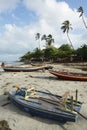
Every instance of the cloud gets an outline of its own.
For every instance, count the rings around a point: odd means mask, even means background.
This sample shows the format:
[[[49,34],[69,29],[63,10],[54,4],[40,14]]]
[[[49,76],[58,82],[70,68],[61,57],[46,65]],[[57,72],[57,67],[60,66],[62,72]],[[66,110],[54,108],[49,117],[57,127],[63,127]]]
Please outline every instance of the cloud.
[[[82,40],[85,41],[87,40],[86,36],[85,38],[81,40],[81,35],[77,33],[76,35],[76,32],[83,33],[82,35],[85,35],[86,31],[85,31],[84,26],[81,19],[80,20],[79,16],[77,12],[77,9],[74,9],[74,10],[70,8],[68,4],[64,2],[58,2],[55,0],[50,0],[52,1],[48,0],[23,0],[24,3],[27,8],[28,9],[36,12],[37,15],[39,20],[38,21],[38,25],[37,32],[45,33],[49,34],[49,33],[53,34],[53,35],[56,39],[55,38],[56,44],[57,46],[62,44],[63,43],[68,43],[68,41],[66,37],[62,32],[60,28],[61,28],[61,24],[66,20],[69,20],[72,25],[73,29],[74,30],[70,31],[70,35],[73,43],[75,47],[77,47],[75,38],[78,39],[78,47],[81,43],[82,45]],[[84,29],[84,32],[81,31],[83,31]],[[74,34],[75,32],[75,36]]]
[[[9,0],[9,2],[7,1],[6,3],[6,0],[0,0],[0,13],[3,12],[10,10],[15,9],[18,4],[20,1],[21,0]]]
[[[3,50],[3,52],[9,53],[13,53],[13,54],[17,53],[21,53],[25,52],[25,50],[32,50],[32,49],[34,45],[35,44],[32,44],[31,40],[34,39],[32,33],[33,35],[32,31],[33,33],[33,28],[31,32],[31,26],[26,26],[22,28],[15,25],[7,24],[6,24],[4,28],[5,31],[4,32],[0,38],[1,48],[0,46],[0,51]],[[30,48],[31,46],[31,49]]]
[[[86,32],[87,34],[86,29],[85,29],[81,19],[80,19],[76,9],[71,9],[67,3],[63,2],[58,2],[55,0],[22,0],[22,4],[23,4],[24,8],[26,8],[29,13],[32,12],[32,16],[34,14],[36,18],[37,17],[36,21],[33,21],[25,26],[20,26],[20,27],[15,24],[9,23],[10,24],[5,23],[3,33],[0,34],[0,44],[1,44],[0,48],[0,52],[4,54],[13,55],[21,55],[25,53],[26,52],[31,51],[37,47],[38,47],[38,43],[39,42],[35,41],[35,34],[39,32],[41,35],[46,34],[52,34],[55,41],[54,45],[57,47],[58,47],[63,44],[69,43],[67,38],[65,34],[64,35],[61,29],[60,29],[62,24],[65,20],[69,20],[72,25],[73,29],[74,30],[70,30],[69,34],[74,46],[75,49],[87,41]],[[18,4],[21,0],[10,0],[9,4],[5,4],[5,0],[1,0],[0,3],[1,9],[0,7],[0,12],[3,11],[14,9],[18,6],[20,9],[20,4],[18,5]],[[13,11],[11,16],[15,19],[17,19],[17,17],[20,21],[20,17],[19,19]],[[41,45],[42,49],[45,43],[43,42],[41,42]],[[86,15],[85,18],[86,19],[87,19]],[[21,20],[20,23],[22,22]]]

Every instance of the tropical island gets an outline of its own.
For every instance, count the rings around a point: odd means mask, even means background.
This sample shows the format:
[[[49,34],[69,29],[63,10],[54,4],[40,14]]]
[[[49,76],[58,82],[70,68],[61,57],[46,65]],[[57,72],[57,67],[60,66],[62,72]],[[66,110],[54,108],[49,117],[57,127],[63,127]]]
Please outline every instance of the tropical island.
[[[39,33],[36,34],[35,38],[38,42],[38,47],[33,50],[33,52],[30,52],[30,51],[25,54],[21,57],[20,56],[20,61],[22,61],[26,63],[30,63],[32,61],[40,61],[44,62],[43,61],[47,62],[50,61],[51,63],[54,62],[60,63],[61,62],[86,62],[87,60],[87,47],[86,43],[82,43],[82,46],[77,48],[78,49],[74,49],[73,44],[71,40],[69,35],[69,31],[70,29],[72,30],[71,24],[69,20],[65,20],[62,24],[61,26],[61,30],[62,30],[64,34],[65,32],[69,41],[69,44],[66,43],[61,45],[60,47],[55,47],[55,45],[53,44],[55,41],[55,40],[52,35],[52,34],[47,35],[45,34],[41,36],[41,34]],[[85,27],[87,30],[87,26],[83,15],[84,12],[82,7],[80,6],[77,11],[79,13],[79,17],[81,17],[83,21]],[[45,42],[45,48],[43,49],[40,48],[40,45],[42,40],[46,41]]]

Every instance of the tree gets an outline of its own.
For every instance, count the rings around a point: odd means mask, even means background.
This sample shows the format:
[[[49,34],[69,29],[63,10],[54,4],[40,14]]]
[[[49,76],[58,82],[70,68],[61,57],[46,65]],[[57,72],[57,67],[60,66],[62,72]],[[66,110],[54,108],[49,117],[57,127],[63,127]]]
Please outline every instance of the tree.
[[[29,52],[25,53],[21,58],[20,56],[20,61],[24,61],[29,60],[33,57],[33,53]]]
[[[41,40],[46,40],[47,35],[46,37],[45,33],[41,38]]]
[[[83,10],[82,6],[80,6],[77,11],[79,13],[80,13],[79,17],[82,17],[83,22],[86,29],[87,29],[87,26],[83,16],[84,11]]]
[[[79,57],[80,56],[83,61],[87,61],[87,45],[85,44],[83,45],[79,48],[78,48],[76,52],[77,52],[77,56]]]
[[[55,47],[51,46],[50,46],[45,49],[44,50],[44,58],[47,60],[52,62],[55,58],[56,53],[57,49]]]
[[[53,42],[54,44],[54,40],[51,34],[49,34],[47,38],[48,43],[49,47]]]
[[[75,52],[71,47],[69,44],[64,44],[59,47],[59,51],[60,57],[63,57],[64,58],[72,56]]]
[[[60,46],[59,49],[61,49],[61,50],[70,52],[73,51],[70,45],[68,44],[64,44]]]
[[[69,30],[72,29],[70,22],[67,20],[63,22],[61,28],[63,31],[63,33],[66,33],[69,41],[71,45],[71,46],[74,50],[74,48],[72,44],[71,40],[68,33],[69,33]]]
[[[33,54],[34,52],[33,58],[39,59],[43,59],[43,51],[37,48],[36,47],[34,51]]]
[[[35,37],[37,41],[38,39],[39,48],[40,50],[40,33],[37,33]]]
[[[53,42],[54,44],[54,40],[51,34],[50,34],[47,36],[44,34],[41,39],[41,40],[45,40],[46,42],[46,46],[51,46],[52,44]]]

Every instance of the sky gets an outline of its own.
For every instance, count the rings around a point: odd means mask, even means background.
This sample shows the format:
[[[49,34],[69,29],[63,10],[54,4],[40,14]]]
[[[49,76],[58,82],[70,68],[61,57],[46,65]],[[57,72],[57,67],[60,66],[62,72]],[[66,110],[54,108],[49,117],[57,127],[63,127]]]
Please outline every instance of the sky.
[[[80,6],[82,6],[84,10],[84,17],[87,24],[87,0],[7,0],[0,0],[0,61],[4,61],[19,60],[21,56],[22,56],[29,51],[33,51],[36,47],[40,47],[38,45],[38,41],[36,41],[35,36],[38,32],[42,35],[41,36],[45,34],[47,35],[52,34],[53,37],[55,41],[53,44],[55,47],[59,47],[63,44],[69,44],[66,34],[62,32],[61,27],[63,22],[67,20],[69,20],[73,29],[69,31],[69,35],[75,49],[79,47],[82,45],[87,43],[87,30],[84,26],[82,19],[80,18],[78,13],[77,10]],[[45,46],[45,41],[41,41],[40,44],[42,50]]]

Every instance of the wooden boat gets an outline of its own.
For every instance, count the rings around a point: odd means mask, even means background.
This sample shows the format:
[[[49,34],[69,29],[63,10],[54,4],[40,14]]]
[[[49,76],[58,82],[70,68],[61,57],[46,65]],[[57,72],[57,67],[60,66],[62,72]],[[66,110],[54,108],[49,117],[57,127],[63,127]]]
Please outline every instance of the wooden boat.
[[[74,122],[76,121],[78,117],[78,113],[80,110],[82,103],[78,101],[74,100],[73,101],[73,109],[71,109],[72,105],[71,104],[71,100],[69,99],[67,99],[66,104],[62,102],[62,97],[57,95],[52,94],[52,93],[41,91],[34,89],[32,88],[34,87],[31,87],[27,89],[25,88],[23,88],[15,90],[9,92],[9,97],[12,103],[16,105],[17,107],[26,112],[31,114],[32,115],[40,116],[41,117],[48,118],[61,121],[65,121],[65,122],[67,121]]]
[[[8,67],[2,68],[5,70],[3,71],[14,72],[30,72],[40,70],[44,70],[46,68],[43,66],[39,67],[26,67],[28,68],[24,67],[16,67],[10,68],[12,67]]]
[[[39,70],[43,70],[47,67],[45,66],[34,66],[36,67],[32,66],[26,66],[28,67],[20,66],[8,66],[4,65],[4,63],[0,66],[2,67],[4,71],[13,72],[30,72]]]
[[[47,66],[43,64],[37,64],[31,63],[32,66],[45,66],[45,68],[46,70],[53,69],[53,66]]]
[[[45,66],[47,65],[41,66],[6,66],[3,62],[1,66],[2,67],[4,71],[13,72],[29,72],[41,70],[48,70],[54,68],[51,66]]]
[[[50,73],[56,76],[60,79],[68,80],[79,81],[87,81],[87,74],[83,73],[77,73],[65,71],[55,71],[51,70],[53,71],[49,71]]]

